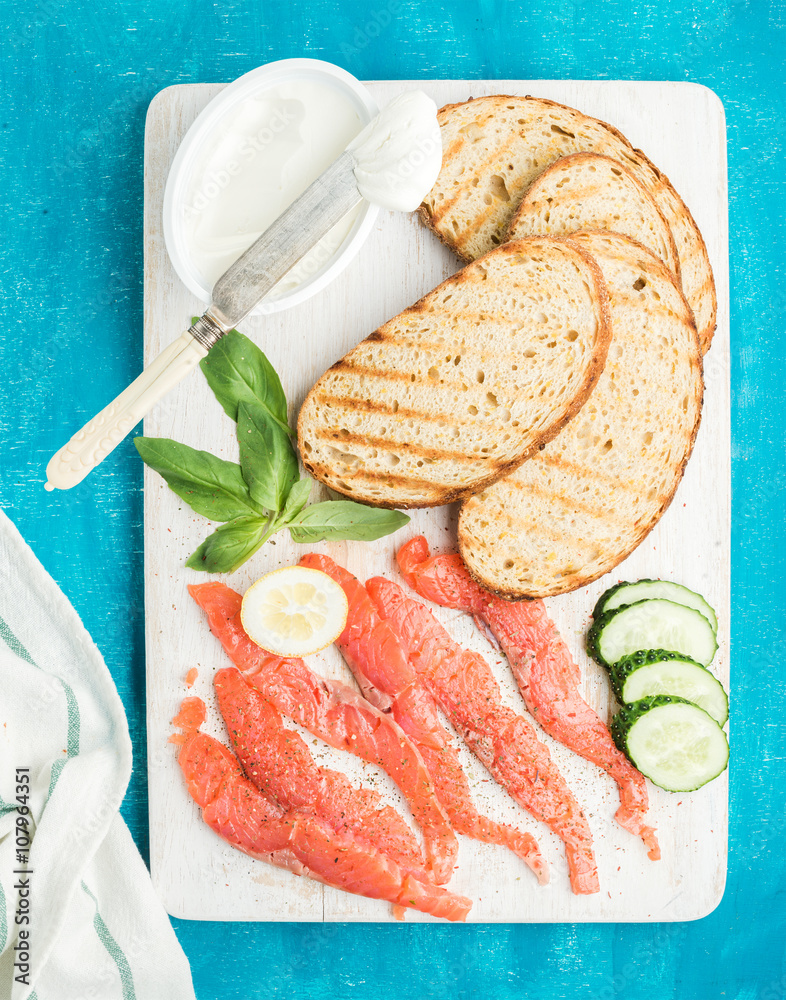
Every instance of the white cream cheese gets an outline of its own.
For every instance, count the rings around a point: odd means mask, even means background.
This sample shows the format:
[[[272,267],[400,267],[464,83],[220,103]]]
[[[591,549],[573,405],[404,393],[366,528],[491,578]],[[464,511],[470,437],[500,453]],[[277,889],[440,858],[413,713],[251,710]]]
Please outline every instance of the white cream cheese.
[[[281,83],[245,101],[223,122],[202,151],[191,172],[183,209],[184,232],[193,263],[209,288],[263,231],[339,156],[364,125],[354,102],[338,88],[308,80]],[[276,286],[269,298],[274,299],[302,283],[333,256],[348,235],[362,207],[345,216]]]
[[[441,142],[435,103],[421,91],[406,92],[393,100],[365,129],[355,103],[338,89],[308,79],[278,84],[244,101],[221,124],[202,149],[190,173],[183,209],[183,228],[193,265],[209,288],[257,238],[346,148],[352,152],[360,194],[368,201],[393,210],[413,211],[432,187],[441,166]],[[346,238],[363,208],[359,207],[346,215],[276,286],[267,299],[273,300],[299,286],[334,256]]]
[[[436,181],[442,163],[442,147],[436,104],[423,91],[415,90],[403,93],[393,100],[348,146],[355,160],[354,170],[360,191],[364,198],[382,207],[403,211],[414,211]]]

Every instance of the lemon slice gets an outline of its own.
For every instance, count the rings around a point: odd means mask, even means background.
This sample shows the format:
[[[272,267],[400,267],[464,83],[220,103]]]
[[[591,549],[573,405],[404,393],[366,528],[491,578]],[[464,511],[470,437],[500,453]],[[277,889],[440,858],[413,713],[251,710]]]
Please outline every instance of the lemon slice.
[[[241,609],[241,619],[243,627],[251,639],[262,648],[280,656],[303,656],[319,651],[334,641],[342,632],[346,623],[348,611],[347,597],[340,585],[322,571],[299,566],[291,566],[274,571],[257,580],[244,594]]]

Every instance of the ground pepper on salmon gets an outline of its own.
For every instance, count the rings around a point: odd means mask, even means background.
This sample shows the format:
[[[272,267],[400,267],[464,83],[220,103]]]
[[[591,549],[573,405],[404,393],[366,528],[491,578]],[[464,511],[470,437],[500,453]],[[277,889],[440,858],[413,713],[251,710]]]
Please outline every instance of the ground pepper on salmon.
[[[379,576],[366,582],[366,588],[380,615],[391,623],[413,666],[471,750],[515,800],[536,818],[546,823],[565,843],[571,886],[575,894],[599,892],[599,884],[591,831],[584,813],[553,762],[546,746],[538,739],[531,723],[502,704],[498,686],[486,661],[476,653],[462,649],[449,635],[424,605],[407,597],[399,586]]]
[[[248,681],[262,693],[278,711],[337,749],[348,750],[358,757],[383,768],[402,791],[422,832],[429,871],[439,885],[448,881],[455,865],[456,839],[445,810],[437,798],[431,777],[419,752],[396,722],[345,685],[319,677],[301,659],[278,657],[263,650],[248,637],[240,619],[241,595],[219,582],[188,586],[190,594],[206,613],[211,630]]]
[[[219,708],[226,725],[232,747],[246,775],[266,797],[284,808],[293,808],[316,816],[342,836],[351,836],[381,850],[404,871],[421,880],[431,880],[418,842],[411,829],[394,808],[384,804],[379,793],[365,789],[355,789],[343,773],[318,766],[300,735],[285,727],[280,713],[244,677],[236,667],[228,667],[217,672],[214,679]]]
[[[523,860],[544,884],[548,879],[548,867],[533,836],[506,824],[499,824],[480,814],[473,805],[468,782],[448,733],[440,723],[435,701],[412,667],[390,623],[381,618],[365,587],[350,573],[327,556],[310,553],[301,559],[300,564],[326,572],[344,588],[349,608],[346,626],[336,643],[365,696],[379,707],[385,707],[417,746],[433,779],[437,794],[457,832],[481,841],[505,846]]]
[[[504,601],[480,587],[471,577],[460,555],[455,552],[431,557],[424,536],[417,536],[400,548],[397,558],[398,565],[407,582],[418,594],[442,606],[465,611],[488,626],[508,659],[527,708],[546,733],[576,753],[605,770],[618,785],[621,803],[615,817],[619,825],[643,841],[652,860],[660,859],[660,850],[654,828],[645,823],[648,801],[645,779],[616,747],[606,726],[579,694],[580,672],[567,647],[547,613],[542,600],[515,602]]]
[[[350,835],[340,835],[319,817],[283,807],[267,798],[243,773],[239,763],[226,747],[197,729],[188,728],[178,758],[190,795],[201,809],[204,821],[228,843],[252,857],[343,890],[372,898],[387,900],[397,907],[410,907],[436,917],[463,921],[472,905],[470,901],[430,882],[420,881],[404,871],[382,852]]]

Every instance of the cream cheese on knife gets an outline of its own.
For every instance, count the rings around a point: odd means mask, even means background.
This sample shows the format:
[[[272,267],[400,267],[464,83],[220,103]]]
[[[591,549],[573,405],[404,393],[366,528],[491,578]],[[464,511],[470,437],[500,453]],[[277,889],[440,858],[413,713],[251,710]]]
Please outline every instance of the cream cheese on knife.
[[[390,102],[348,146],[355,160],[354,171],[361,194],[368,200],[384,208],[402,211],[414,211],[434,184],[441,168],[442,148],[435,102],[421,91],[415,90],[403,93]]]

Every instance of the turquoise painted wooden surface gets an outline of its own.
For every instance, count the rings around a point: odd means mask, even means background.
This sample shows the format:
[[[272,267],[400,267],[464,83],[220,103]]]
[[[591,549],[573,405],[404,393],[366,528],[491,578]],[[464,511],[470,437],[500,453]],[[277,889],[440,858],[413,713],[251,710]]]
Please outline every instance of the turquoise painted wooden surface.
[[[174,924],[192,963],[199,1000],[272,997],[339,998],[598,998],[781,1000],[786,996],[786,766],[786,665],[785,494],[786,197],[783,176],[786,127],[786,4],[783,0],[704,3],[689,0],[678,8],[633,0],[537,0],[533,3],[324,0],[281,2],[115,0],[100,6],[79,0],[3,0],[5,28],[0,37],[0,285],[3,295],[0,344],[0,501],[76,607],[109,663],[126,706],[136,755],[136,770],[122,811],[144,853],[146,846],[141,468],[128,441],[88,481],[66,495],[43,492],[45,461],[86,414],[95,412],[136,374],[141,361],[143,124],[147,104],[157,91],[171,83],[229,80],[270,59],[304,55],[333,60],[362,78],[428,77],[611,78],[694,80],[713,88],[725,103],[728,123],[731,242],[733,452],[733,690],[730,857],[727,890],[721,906],[705,920],[687,925],[517,926],[457,927]]]

